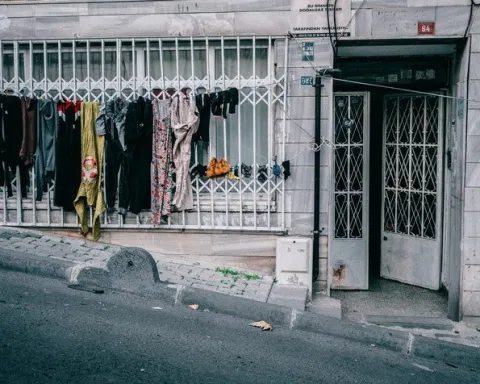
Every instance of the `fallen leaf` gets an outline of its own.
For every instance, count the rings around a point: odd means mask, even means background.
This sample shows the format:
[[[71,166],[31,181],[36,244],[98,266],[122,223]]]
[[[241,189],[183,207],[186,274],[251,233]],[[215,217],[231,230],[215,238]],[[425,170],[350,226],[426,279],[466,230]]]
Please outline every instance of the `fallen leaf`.
[[[190,308],[195,311],[199,309],[199,305],[197,304],[191,304],[193,305],[189,305],[189,309]]]
[[[251,323],[248,325],[260,328],[264,331],[272,331],[273,329],[271,325],[271,324],[268,323],[262,320],[263,321],[259,321]]]

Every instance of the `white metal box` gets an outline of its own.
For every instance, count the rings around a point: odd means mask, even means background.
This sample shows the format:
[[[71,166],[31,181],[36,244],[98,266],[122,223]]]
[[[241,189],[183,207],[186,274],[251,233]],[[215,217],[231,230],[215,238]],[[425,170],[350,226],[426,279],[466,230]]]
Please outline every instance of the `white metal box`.
[[[311,298],[312,288],[312,240],[309,238],[281,237],[277,239],[276,258],[276,277],[278,284],[287,285],[299,285],[308,287],[308,294]]]

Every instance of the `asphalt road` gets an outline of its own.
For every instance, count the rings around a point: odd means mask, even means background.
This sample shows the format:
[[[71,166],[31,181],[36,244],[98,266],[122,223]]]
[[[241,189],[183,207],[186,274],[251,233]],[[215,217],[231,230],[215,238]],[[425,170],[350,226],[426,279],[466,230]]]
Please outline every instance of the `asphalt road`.
[[[123,293],[96,294],[68,289],[64,282],[0,270],[0,383],[235,383],[465,383],[480,383],[480,373],[461,367],[452,367],[440,362],[412,358],[371,346],[364,346],[341,339],[276,327],[273,332],[264,332],[249,326],[245,320],[182,308],[169,306],[157,301]]]

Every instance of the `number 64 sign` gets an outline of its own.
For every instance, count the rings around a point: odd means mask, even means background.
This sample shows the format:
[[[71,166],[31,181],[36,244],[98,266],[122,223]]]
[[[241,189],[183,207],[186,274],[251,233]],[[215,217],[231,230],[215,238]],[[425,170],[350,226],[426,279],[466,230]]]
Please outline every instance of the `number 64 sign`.
[[[435,33],[435,22],[418,22],[417,25],[417,34],[420,35],[434,35]]]

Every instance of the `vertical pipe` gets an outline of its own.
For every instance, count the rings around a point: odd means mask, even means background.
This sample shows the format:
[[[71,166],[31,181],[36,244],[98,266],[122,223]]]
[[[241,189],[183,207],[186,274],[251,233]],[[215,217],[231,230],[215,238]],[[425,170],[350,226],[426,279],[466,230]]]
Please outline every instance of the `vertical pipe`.
[[[239,182],[239,210],[240,224],[240,228],[243,228],[243,184],[244,186],[243,176],[241,172],[242,156],[242,144],[241,146],[242,139],[241,128],[242,130],[241,117],[241,97],[242,81],[240,61],[240,39],[241,38],[237,37],[236,49],[237,61],[237,73],[238,81],[239,101],[237,109],[237,118],[238,150],[238,174],[240,178]]]
[[[64,83],[63,74],[63,70],[62,65],[63,67],[62,52],[62,45],[60,41],[58,43],[58,54],[59,78],[58,76],[59,86],[58,101],[62,100],[63,98],[63,81]],[[63,207],[62,206],[60,210],[61,220],[60,220],[62,227],[64,223],[64,214]],[[54,198],[51,195],[50,190],[50,186],[48,186],[48,195],[49,201]]]
[[[212,80],[214,84],[216,79],[215,68],[215,63],[214,48],[212,48],[213,56],[213,62],[210,60],[212,59],[209,44],[209,40],[206,36],[206,54],[207,68],[208,92],[210,92],[212,85]],[[211,221],[211,225],[213,229],[215,227],[214,206],[214,187],[215,183],[214,179],[209,178],[207,182],[210,187],[210,203]],[[210,137],[209,150],[209,156],[208,163],[213,156],[213,151],[212,147],[217,145],[216,138],[216,126],[214,122],[214,129],[215,133]]]
[[[22,181],[20,175],[20,171],[19,166],[16,166],[16,220],[19,225],[22,221],[22,193],[21,195],[22,184],[21,186]],[[20,91],[19,80],[19,55],[18,42],[14,42],[13,47],[13,60],[14,84],[14,89],[17,93]]]
[[[284,66],[284,82],[283,93],[284,91],[283,100],[283,109],[284,107],[282,130],[282,140],[281,147],[282,159],[285,159],[286,147],[285,139],[286,137],[286,123],[287,115],[286,117],[287,103],[288,76],[288,59],[289,39],[285,38]],[[282,181],[282,195],[281,228],[284,229],[285,227],[285,181]]]
[[[106,88],[105,67],[105,43],[103,39],[102,38],[101,45],[101,76],[102,90],[101,99],[104,104],[106,101]],[[89,66],[89,60],[88,62],[87,66],[88,64]]]
[[[77,97],[77,85],[76,66],[76,43],[75,39],[72,43],[72,66],[73,86],[73,101],[76,101]]]
[[[148,88],[148,92],[151,93],[152,91],[151,79],[150,64],[150,39],[147,39],[146,42],[146,72],[145,76],[147,77]]]
[[[270,36],[268,42],[268,47],[267,52],[268,58],[268,62],[267,66],[268,70],[268,122],[267,147],[267,151],[268,155],[267,162],[267,199],[268,197],[267,206],[267,228],[270,229],[271,225],[271,180],[272,174],[271,169],[271,162],[273,157],[272,152],[273,129],[272,114],[272,70],[273,72],[272,63],[272,41]]]
[[[3,92],[4,88],[3,83],[4,83],[3,74],[3,44],[0,40],[0,79],[1,91]],[[3,188],[3,202],[4,214],[3,221],[6,225],[7,221],[7,192],[6,183],[4,183]],[[3,112],[2,110],[2,136],[4,136]],[[9,169],[5,169],[6,173]],[[0,164],[0,166],[2,166],[3,168],[3,164]]]
[[[352,146],[352,142],[351,127],[349,126],[347,130],[347,142],[346,146],[347,154],[347,178],[346,176],[347,184],[347,211],[346,209],[347,217],[346,221],[347,223],[347,238],[351,238],[351,200],[352,196],[351,181],[351,166]],[[350,95],[346,97],[348,101],[347,106],[347,111],[349,122],[351,118],[351,97]]]
[[[425,196],[426,188],[426,180],[425,176],[426,172],[426,158],[427,144],[426,146],[427,139],[426,135],[427,117],[427,96],[423,96],[423,135],[422,146],[423,150],[422,169],[422,192],[421,196],[422,200],[421,207],[422,212],[421,213],[421,236],[423,237],[425,234],[424,222],[425,218],[425,210],[426,194]]]
[[[394,221],[395,219],[394,232],[397,233],[398,231],[398,197],[399,193],[398,188],[399,161],[399,134],[400,128],[399,130],[400,120],[400,97],[396,97],[396,121],[395,152],[395,183],[395,212]]]
[[[314,282],[317,280],[319,275],[319,265],[320,233],[320,151],[314,151],[314,212],[313,235],[313,274],[312,278]],[[321,141],[321,90],[323,86],[321,77],[317,74],[315,78],[315,134],[314,138],[316,146],[314,147],[319,148]]]
[[[253,80],[254,78],[253,89],[253,185],[254,189],[253,200],[254,225],[254,229],[257,229],[257,200],[256,202],[257,194],[257,172],[256,149],[256,108],[257,104],[256,89],[256,39],[253,35],[253,42],[252,46],[253,56]]]
[[[16,40],[13,45],[13,58],[14,62],[13,62],[14,82],[14,89],[17,94],[20,90],[19,81],[19,52],[18,43]]]
[[[133,93],[135,99],[135,93],[137,93],[137,71],[136,58],[135,39],[132,38],[131,45],[132,43],[132,75],[133,83],[132,81]],[[138,93],[136,97],[140,96]]]
[[[225,91],[226,89],[226,84],[225,61],[225,47],[224,38],[222,35],[221,40],[221,58],[222,80],[222,90]],[[228,177],[224,177],[223,181],[225,188],[225,224],[227,228],[229,225],[229,201],[228,197],[229,193],[229,181]],[[227,136],[227,124],[226,119],[223,119],[223,136],[224,150],[223,154],[225,159],[228,159]]]
[[[412,179],[412,159],[413,145],[412,147],[413,139],[413,98],[410,98],[409,119],[409,134],[408,157],[408,186],[407,191],[408,189],[407,212],[408,234],[411,234],[411,229],[412,229],[410,224],[412,220],[411,213],[411,199],[413,190]]]
[[[87,101],[90,101],[91,95],[91,88],[90,67],[90,41],[87,41],[86,50],[86,59],[87,79],[87,92],[86,97]],[[101,46],[101,58],[103,64],[104,44],[104,43],[102,39]]]
[[[32,189],[32,225],[35,226],[36,224],[36,201],[35,197],[36,193],[35,188],[35,164],[31,167],[32,175],[31,181]],[[30,64],[29,68],[30,89],[32,93],[32,98],[34,94],[33,68],[33,44],[31,40],[29,43],[29,58]],[[30,175],[30,170],[29,173]]]

